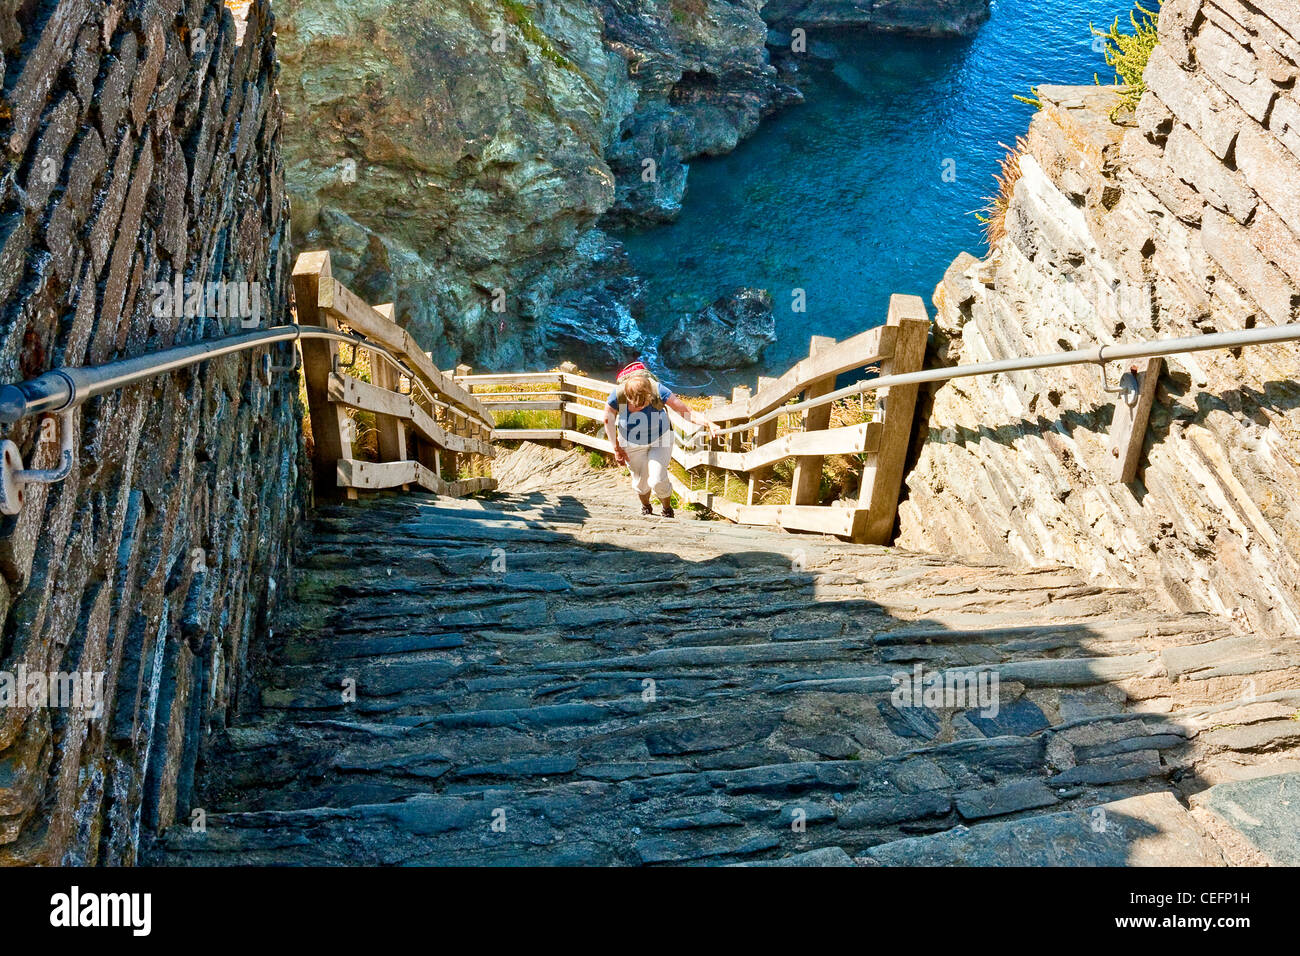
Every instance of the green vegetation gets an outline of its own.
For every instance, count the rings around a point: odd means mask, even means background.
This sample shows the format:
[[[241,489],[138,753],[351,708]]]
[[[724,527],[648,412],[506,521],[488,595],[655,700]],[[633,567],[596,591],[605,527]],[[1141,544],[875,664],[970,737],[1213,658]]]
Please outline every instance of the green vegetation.
[[[706,0],[672,0],[670,7],[670,17],[676,24],[683,25],[702,22],[707,11],[707,5]]]
[[[1035,109],[1041,109],[1043,105],[1039,96],[1039,87],[1035,86],[1030,88],[1030,96],[1014,95],[1013,98],[1018,101],[1035,107]]]
[[[553,430],[562,428],[562,417],[559,411],[516,409],[505,409],[493,413],[496,428],[502,430]],[[500,385],[475,385],[475,394],[481,396],[505,393],[537,393],[540,400],[554,400],[555,382],[523,382]],[[575,429],[589,435],[600,435],[604,429],[601,421],[578,416]],[[575,393],[602,407],[606,397],[590,389],[576,388]],[[549,371],[556,372],[562,371],[557,368]],[[511,442],[507,445],[512,448],[515,443]]]
[[[547,411],[532,411],[515,409],[494,414],[496,429],[509,430],[525,429],[530,430],[557,429],[561,428],[561,417],[559,412]],[[480,390],[479,394],[486,390]]]
[[[525,39],[540,49],[543,57],[561,68],[577,72],[577,68],[572,61],[556,50],[546,35],[536,24],[528,7],[518,0],[500,0],[507,19],[520,30]]]
[[[1103,31],[1090,24],[1090,30],[1098,40],[1107,65],[1115,71],[1115,83],[1123,86],[1119,103],[1111,115],[1112,120],[1135,109],[1146,88],[1142,78],[1149,58],[1157,42],[1159,9],[1164,0],[1156,0],[1156,9],[1152,11],[1137,3],[1129,15],[1133,33],[1120,32],[1120,20],[1117,16],[1109,30]],[[1026,140],[1021,136],[1013,148],[1000,143],[1007,151],[994,178],[998,187],[996,194],[988,198],[987,206],[972,213],[985,228],[986,240],[991,247],[1005,236],[1005,214],[1016,184],[1020,177],[1019,161],[1026,148]],[[1031,87],[1029,96],[1015,95],[1013,99],[1041,109],[1043,105],[1039,95],[1039,87]]]
[[[1128,16],[1133,29],[1132,33],[1121,32],[1119,16],[1107,32],[1090,25],[1093,35],[1103,41],[1103,53],[1106,64],[1114,70],[1116,83],[1126,87],[1121,96],[1120,104],[1112,114],[1112,120],[1125,110],[1134,111],[1146,88],[1143,79],[1144,70],[1157,43],[1159,9],[1164,0],[1156,0],[1157,6],[1154,12],[1137,3]]]

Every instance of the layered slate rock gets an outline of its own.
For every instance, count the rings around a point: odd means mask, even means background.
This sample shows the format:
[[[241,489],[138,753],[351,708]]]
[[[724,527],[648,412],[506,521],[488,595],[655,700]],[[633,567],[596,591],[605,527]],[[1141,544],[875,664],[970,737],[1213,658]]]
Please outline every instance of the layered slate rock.
[[[331,863],[634,865],[769,863],[786,865],[1009,860],[1013,847],[1049,862],[1222,862],[1217,843],[1181,803],[1210,784],[1278,771],[1297,758],[1297,741],[1274,726],[1300,707],[1295,668],[1222,618],[1154,609],[1145,592],[1099,587],[1078,572],[916,554],[684,517],[643,519],[621,476],[588,468],[584,454],[527,446],[496,460],[497,478],[522,490],[476,502],[393,495],[317,513],[306,537],[293,605],[278,623],[257,709],[236,722],[207,766],[195,805],[206,811],[206,833],[176,826],[150,858],[166,864]],[[930,680],[974,671],[998,680],[996,696],[911,706],[895,692],[919,662]],[[1233,640],[1241,674],[1169,670],[1184,649]],[[1240,699],[1241,680],[1254,681],[1255,698]],[[1229,725],[1254,735],[1222,737]]]
[[[491,368],[524,368],[549,356],[595,368],[614,367],[643,348],[636,322],[640,293],[618,244],[597,227],[604,221],[668,221],[680,211],[690,157],[729,151],[776,107],[797,97],[768,62],[758,0],[644,4],[590,0],[500,3],[483,0],[387,0],[358,7],[350,0],[286,0],[278,6],[290,131],[287,154],[297,241],[334,250],[334,272],[370,302],[395,301],[397,318],[443,365],[465,360]]]
[[[1300,73],[1300,42],[1286,4],[1249,4],[1233,0],[1167,0],[1160,12],[1160,40],[1144,73],[1148,89],[1134,113],[1117,115],[1113,90],[1040,86],[1043,107],[1033,119],[1006,217],[1006,236],[983,261],[961,256],[936,289],[936,339],[928,364],[992,360],[1106,344],[1272,326],[1300,320],[1300,145],[1295,77]],[[1116,482],[1109,432],[1115,406],[1095,367],[1072,367],[956,381],[933,390],[900,517],[900,543],[919,550],[995,554],[1011,561],[1083,567],[1107,584],[1145,587],[1165,606],[1230,614],[1267,634],[1300,634],[1300,347],[1293,343],[1170,357],[1159,385],[1136,482]],[[1187,651],[1206,660],[1189,666],[1214,668],[1212,648]],[[1110,364],[1111,381],[1128,367]]]
[[[868,850],[866,856],[874,864],[897,866],[1222,866],[1225,862],[1216,844],[1198,828],[1183,806],[1169,793],[1150,793],[1079,811],[1063,812],[972,828],[961,827],[940,835],[901,840]]]
[[[256,373],[264,353],[253,352],[121,390],[83,406],[76,421],[77,464],[62,484],[27,486],[23,513],[0,522],[0,613],[4,618],[0,673],[91,673],[104,679],[103,715],[23,706],[0,706],[0,863],[131,864],[141,832],[170,826],[189,803],[204,736],[241,698],[251,645],[265,629],[285,572],[290,530],[295,521],[301,441],[296,379],[282,375],[266,385]],[[5,94],[0,127],[8,171],[0,184],[0,382],[22,381],[60,365],[84,366],[239,331],[243,315],[179,313],[160,304],[155,282],[242,282],[257,286],[263,324],[286,320],[287,204],[279,145],[281,113],[275,88],[274,25],[267,2],[241,3],[239,15],[206,0],[59,0],[35,4],[5,4],[0,19]],[[59,450],[35,417],[9,431],[29,467],[52,468]]]

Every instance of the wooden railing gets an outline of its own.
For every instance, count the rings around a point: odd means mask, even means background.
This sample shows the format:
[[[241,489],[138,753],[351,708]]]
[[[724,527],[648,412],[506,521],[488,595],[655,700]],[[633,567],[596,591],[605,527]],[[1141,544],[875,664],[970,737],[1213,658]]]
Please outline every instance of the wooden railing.
[[[697,434],[675,447],[673,460],[689,472],[725,472],[720,484],[728,485],[732,475],[743,475],[747,485],[745,504],[709,490],[697,490],[673,475],[674,487],[680,497],[735,522],[831,534],[861,542],[884,544],[891,541],[918,392],[915,384],[882,389],[877,397],[875,421],[831,428],[832,406],[825,402],[799,411],[796,430],[779,436],[782,408],[792,401],[815,400],[835,390],[836,376],[875,365],[886,375],[916,371],[922,367],[930,321],[919,297],[894,295],[886,324],[841,342],[822,336],[813,337],[809,355],[780,377],[760,379],[756,389],[736,388],[730,401],[715,399],[715,407],[702,413],[727,431],[719,439],[701,441]],[[602,421],[612,383],[566,371],[522,374],[473,375],[462,365],[455,379],[494,413],[521,411],[560,413],[558,428],[493,429],[497,440],[568,441],[609,454],[614,451],[603,434],[592,435],[578,428],[578,419]],[[862,481],[855,500],[824,505],[819,502],[824,457],[865,454]],[[759,492],[777,462],[795,458],[789,504],[758,504]],[[695,430],[673,413],[674,427],[687,433]]]
[[[313,441],[313,487],[317,499],[356,498],[360,490],[420,487],[438,494],[457,496],[494,489],[496,483],[487,474],[486,460],[493,457],[491,413],[469,390],[438,369],[410,335],[393,321],[392,305],[369,306],[332,276],[329,252],[305,252],[295,262],[293,280],[298,324],[351,332],[366,341],[350,347],[334,341],[303,339],[300,344]],[[362,460],[355,452],[358,434],[349,408],[375,415],[379,461]],[[368,368],[370,381],[357,376],[361,368]],[[363,366],[358,360],[359,350],[368,357]],[[352,353],[342,362],[344,349]]]

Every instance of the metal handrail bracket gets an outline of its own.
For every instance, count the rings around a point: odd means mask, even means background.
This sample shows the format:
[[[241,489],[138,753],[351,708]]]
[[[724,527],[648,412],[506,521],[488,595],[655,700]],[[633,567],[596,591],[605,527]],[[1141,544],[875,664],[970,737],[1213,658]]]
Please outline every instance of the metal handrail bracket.
[[[51,469],[24,469],[20,448],[13,441],[7,439],[0,443],[0,514],[15,515],[21,511],[25,498],[25,486],[33,484],[52,484],[63,481],[71,472],[75,461],[75,444],[76,406],[61,410],[58,420],[60,432],[60,457],[58,466]]]

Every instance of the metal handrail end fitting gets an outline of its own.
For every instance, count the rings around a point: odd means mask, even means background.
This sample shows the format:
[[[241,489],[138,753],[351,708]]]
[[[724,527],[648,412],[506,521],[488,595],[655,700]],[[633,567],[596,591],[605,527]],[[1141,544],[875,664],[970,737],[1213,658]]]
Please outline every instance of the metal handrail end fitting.
[[[58,418],[60,433],[60,459],[57,467],[50,469],[28,469],[24,467],[21,450],[12,440],[6,439],[0,443],[0,514],[13,515],[20,513],[24,502],[26,486],[32,484],[52,484],[63,481],[71,473],[75,460],[75,426],[76,406],[70,405],[60,411]],[[7,399],[3,393],[0,389],[0,405]]]

